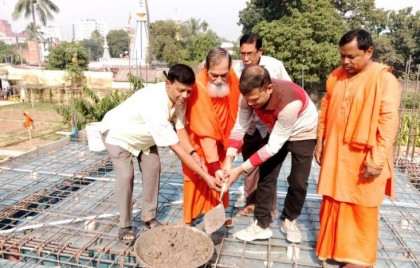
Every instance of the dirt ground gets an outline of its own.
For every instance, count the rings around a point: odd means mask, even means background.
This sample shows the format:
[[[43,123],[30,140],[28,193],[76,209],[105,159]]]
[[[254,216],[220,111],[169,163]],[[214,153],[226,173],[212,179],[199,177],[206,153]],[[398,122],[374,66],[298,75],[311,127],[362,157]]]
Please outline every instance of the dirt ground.
[[[29,108],[16,104],[12,104],[1,101],[0,104],[0,149],[3,151],[0,154],[4,155],[6,151],[21,151],[25,152],[50,143],[63,137],[63,135],[55,134],[55,132],[66,129],[61,122],[61,116],[57,114],[54,110],[43,109],[43,110]],[[24,127],[24,119],[23,112],[28,112],[29,116],[34,120],[34,129],[30,131]]]

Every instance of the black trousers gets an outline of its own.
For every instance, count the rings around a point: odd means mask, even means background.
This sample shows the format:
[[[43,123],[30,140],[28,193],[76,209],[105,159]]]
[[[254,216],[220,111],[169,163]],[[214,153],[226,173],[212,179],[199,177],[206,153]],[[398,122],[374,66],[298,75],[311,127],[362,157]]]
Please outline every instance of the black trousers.
[[[243,140],[242,152],[243,160],[245,161],[249,158],[262,147],[268,142],[269,135],[262,139],[260,132],[256,128],[252,135],[248,134],[245,134]],[[244,173],[244,190],[246,198],[246,205],[255,204],[256,194],[255,196],[258,181],[259,177],[259,167],[255,167],[251,172]]]
[[[258,225],[266,229],[271,224],[271,212],[273,205],[273,196],[277,188],[277,179],[279,175],[281,167],[289,151],[292,157],[291,171],[287,179],[289,185],[284,204],[284,208],[280,217],[281,220],[287,219],[291,221],[296,219],[300,214],[306,197],[308,182],[308,178],[310,173],[316,140],[287,141],[280,150],[280,151],[261,165],[259,171],[260,175],[256,192],[256,202],[254,214],[255,219],[258,220]]]

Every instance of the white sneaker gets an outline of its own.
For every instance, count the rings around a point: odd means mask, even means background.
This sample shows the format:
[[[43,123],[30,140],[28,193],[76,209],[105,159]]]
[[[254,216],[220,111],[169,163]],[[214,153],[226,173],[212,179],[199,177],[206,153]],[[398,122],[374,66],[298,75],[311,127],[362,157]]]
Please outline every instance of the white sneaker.
[[[300,243],[301,241],[301,234],[296,224],[296,220],[292,221],[290,221],[287,219],[285,219],[285,220],[281,222],[280,228],[281,232],[285,233],[286,235],[286,239],[291,242],[294,243]]]
[[[268,227],[264,229],[257,225],[257,220],[255,220],[255,222],[245,229],[239,231],[234,234],[234,237],[244,241],[251,241],[259,239],[266,239],[270,238],[273,234],[272,230]]]

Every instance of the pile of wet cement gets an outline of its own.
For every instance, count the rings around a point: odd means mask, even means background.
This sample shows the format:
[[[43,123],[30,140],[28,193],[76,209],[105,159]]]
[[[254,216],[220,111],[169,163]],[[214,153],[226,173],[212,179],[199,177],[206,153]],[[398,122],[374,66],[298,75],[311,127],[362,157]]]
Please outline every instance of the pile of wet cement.
[[[135,248],[137,255],[147,264],[153,267],[197,267],[204,264],[209,261],[213,253],[214,247],[213,243],[209,236],[201,231],[191,227],[183,225],[174,225],[172,226],[165,226],[152,229],[141,235],[136,243]]]

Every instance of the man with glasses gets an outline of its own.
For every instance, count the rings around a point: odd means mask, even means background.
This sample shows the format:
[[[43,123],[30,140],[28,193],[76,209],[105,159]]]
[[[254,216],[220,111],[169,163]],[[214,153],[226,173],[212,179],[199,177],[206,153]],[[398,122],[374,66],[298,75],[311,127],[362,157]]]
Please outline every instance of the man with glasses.
[[[269,239],[273,234],[270,228],[273,196],[277,187],[277,180],[283,162],[290,151],[292,157],[291,170],[287,180],[289,185],[284,203],[284,208],[280,217],[281,222],[280,229],[286,236],[287,240],[293,243],[299,243],[301,239],[301,234],[296,224],[296,220],[300,214],[305,200],[315,144],[318,115],[316,107],[304,90],[295,83],[278,79],[271,79],[269,73],[264,67],[256,65],[245,68],[240,79],[240,91],[243,97],[241,100],[237,119],[230,137],[225,166],[227,170],[228,186],[234,183],[242,172],[248,172],[256,167],[260,166],[260,174],[256,191],[256,199],[254,215],[255,221],[247,228],[235,233],[236,238],[246,241],[252,241],[258,239]],[[242,140],[249,127],[251,117],[255,112],[270,131],[268,142],[239,166],[235,168],[229,168],[237,152],[241,148]]]
[[[239,78],[243,70],[247,67],[253,65],[258,65],[262,66],[267,69],[271,77],[284,80],[292,81],[285,68],[282,62],[272,57],[263,55],[264,49],[262,46],[262,37],[255,33],[249,33],[242,36],[240,40],[240,53],[241,61],[240,61],[232,67]]]
[[[262,46],[262,37],[255,33],[250,33],[242,36],[240,40],[240,55],[242,60],[235,64],[233,68],[238,77],[240,77],[244,68],[254,65],[259,65],[264,67],[269,73],[271,78],[292,81],[285,68],[282,62],[272,57],[263,55],[264,50]],[[245,161],[268,141],[268,129],[258,118],[254,113],[252,122],[243,139],[242,156]],[[236,216],[249,216],[253,214],[255,206],[255,192],[257,185],[259,174],[258,167],[244,174],[244,194],[246,198],[244,207],[237,212]],[[275,194],[273,201],[273,211],[272,209],[273,218],[277,218],[277,194]]]
[[[231,67],[232,60],[229,53],[223,48],[218,47],[209,51],[206,57],[204,68],[196,75],[196,82],[188,102],[186,114],[186,129],[189,135],[190,140],[194,148],[189,153],[194,156],[200,156],[204,161],[209,173],[213,175],[218,174],[219,178],[225,176],[221,170],[221,165],[225,158],[230,132],[233,127],[237,114],[239,98],[240,93],[238,79]],[[200,178],[192,169],[184,165],[184,222],[191,225],[200,214],[205,213],[219,204],[220,192],[210,188],[207,183]],[[225,193],[223,196],[223,204],[228,207],[229,196]],[[229,226],[232,224],[232,220],[228,219],[225,225]]]

